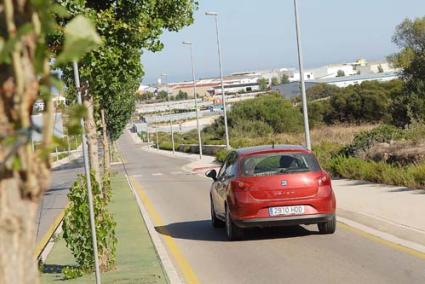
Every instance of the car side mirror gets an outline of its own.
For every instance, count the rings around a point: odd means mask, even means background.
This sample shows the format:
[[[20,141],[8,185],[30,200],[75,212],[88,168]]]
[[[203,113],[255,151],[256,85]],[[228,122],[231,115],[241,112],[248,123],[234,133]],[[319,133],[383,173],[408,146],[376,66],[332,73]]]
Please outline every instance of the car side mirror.
[[[214,169],[208,171],[204,174],[208,177],[211,178],[215,181],[217,180],[217,171]]]

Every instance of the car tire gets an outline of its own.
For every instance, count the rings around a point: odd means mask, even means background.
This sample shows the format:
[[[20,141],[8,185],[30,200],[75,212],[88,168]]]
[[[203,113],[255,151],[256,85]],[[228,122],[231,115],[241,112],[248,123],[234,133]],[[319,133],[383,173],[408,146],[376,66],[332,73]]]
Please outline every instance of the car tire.
[[[225,222],[217,218],[212,200],[213,199],[210,199],[211,217],[211,223],[214,228],[221,228],[225,226]]]
[[[226,205],[226,219],[225,223],[226,233],[227,238],[229,241],[233,241],[242,239],[243,235],[243,229],[235,225],[231,218],[230,213]]]
[[[335,232],[336,228],[336,219],[334,215],[332,218],[332,219],[327,222],[322,223],[318,223],[318,228],[320,233],[323,234],[332,234]]]

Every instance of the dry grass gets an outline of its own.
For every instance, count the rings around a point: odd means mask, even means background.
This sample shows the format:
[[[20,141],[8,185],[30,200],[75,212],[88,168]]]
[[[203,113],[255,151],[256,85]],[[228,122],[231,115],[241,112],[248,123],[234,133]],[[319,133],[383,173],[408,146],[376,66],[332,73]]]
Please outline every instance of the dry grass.
[[[364,157],[360,157],[366,160],[383,161],[389,163],[395,163],[401,165],[406,165],[413,164],[421,162],[425,160],[425,143],[419,143],[415,141],[406,141],[395,141],[391,144],[387,143],[379,143],[373,146],[366,152]]]
[[[340,124],[340,125],[325,126],[325,125],[316,127],[311,130],[311,139],[313,145],[328,144],[336,144],[343,145],[351,143],[355,135],[360,132],[370,130],[378,126],[378,124],[348,125],[344,125]],[[231,137],[231,143],[234,148],[259,145],[272,144],[272,143],[279,144],[287,144],[300,145],[304,144],[304,133],[281,134],[273,135],[252,138],[248,137]]]
[[[315,128],[311,130],[311,137],[312,143],[316,145],[325,143],[348,144],[352,142],[354,136],[360,132],[370,130],[378,126],[378,124],[366,124],[362,125],[343,125],[321,126]],[[304,133],[298,133],[296,134],[282,134],[276,136],[276,143],[295,144],[304,144]]]

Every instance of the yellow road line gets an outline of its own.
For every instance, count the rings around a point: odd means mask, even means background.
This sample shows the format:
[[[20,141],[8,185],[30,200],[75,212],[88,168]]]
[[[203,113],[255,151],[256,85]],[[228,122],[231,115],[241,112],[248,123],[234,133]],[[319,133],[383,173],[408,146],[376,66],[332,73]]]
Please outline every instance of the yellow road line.
[[[37,244],[34,251],[33,256],[35,260],[42,252],[42,251],[47,244],[62,220],[64,216],[65,210],[68,205],[65,206],[65,207],[59,214],[55,219],[46,232],[42,238]]]
[[[425,253],[409,248],[404,246],[384,239],[354,227],[348,225],[340,222],[338,222],[338,227],[347,230],[351,231],[364,237],[368,239],[386,246],[398,251],[403,252],[421,259],[425,259]]]
[[[171,236],[169,232],[165,229],[163,229],[164,234],[162,234],[164,240],[170,252],[173,256],[177,263],[182,273],[186,283],[193,284],[200,283],[189,262],[184,256]],[[164,222],[152,203],[144,191],[140,183],[134,178],[130,177],[131,181],[139,196],[145,206],[148,213],[150,215],[151,219],[155,226],[164,226]]]

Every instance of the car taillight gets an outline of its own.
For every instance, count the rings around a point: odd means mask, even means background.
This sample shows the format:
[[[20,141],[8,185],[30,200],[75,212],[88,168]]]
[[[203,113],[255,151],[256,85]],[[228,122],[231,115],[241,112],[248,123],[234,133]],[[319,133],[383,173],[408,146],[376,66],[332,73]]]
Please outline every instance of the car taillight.
[[[330,195],[332,191],[331,183],[331,179],[329,175],[330,174],[324,173],[318,179],[318,189],[317,196],[320,197],[325,197]]]
[[[331,180],[330,176],[326,173],[325,173],[318,178],[318,183],[319,187],[322,186],[330,186],[331,184]]]

